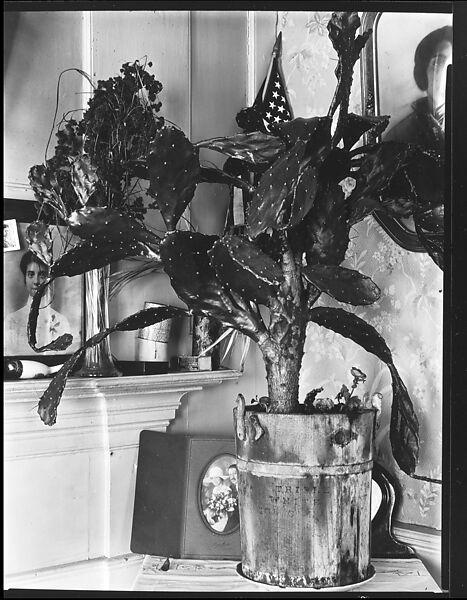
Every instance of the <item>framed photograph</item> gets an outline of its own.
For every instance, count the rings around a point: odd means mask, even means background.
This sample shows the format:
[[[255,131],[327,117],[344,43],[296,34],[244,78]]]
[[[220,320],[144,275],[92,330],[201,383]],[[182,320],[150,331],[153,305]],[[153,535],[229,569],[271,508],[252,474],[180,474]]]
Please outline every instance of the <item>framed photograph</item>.
[[[131,544],[131,552],[178,558],[217,559],[240,559],[239,519],[237,499],[235,443],[233,438],[215,438],[170,434],[151,431],[141,431],[140,439]]]
[[[70,347],[63,351],[48,351],[37,353],[29,345],[27,339],[27,321],[32,297],[38,284],[48,276],[48,267],[42,261],[30,256],[26,240],[26,231],[29,224],[35,217],[35,213],[31,209],[32,202],[24,200],[7,200],[5,204],[5,222],[15,223],[18,240],[17,246],[4,253],[4,356],[38,361],[50,365],[62,364],[67,357],[82,345],[83,337],[83,276],[63,277],[53,282],[44,296],[39,314],[37,333],[38,346],[45,345],[63,333],[71,333],[74,337]],[[54,259],[59,256],[67,242],[68,234],[65,227],[51,227]]]
[[[4,252],[14,251],[20,249],[20,245],[18,233],[17,224],[15,219],[8,219],[4,221],[4,248],[3,246]]]
[[[140,435],[138,462],[130,550],[135,553],[177,558],[241,560],[240,544],[236,456],[234,439],[181,435],[145,430]],[[380,558],[409,558],[414,556],[413,550],[395,538],[392,531],[392,513],[400,492],[395,481],[385,469],[375,462],[373,468],[371,511],[372,527],[372,556]]]
[[[387,115],[391,116],[389,125],[380,138],[384,141],[396,141],[416,144],[444,156],[450,149],[445,143],[445,130],[448,122],[446,96],[449,92],[448,86],[447,67],[452,61],[452,13],[415,13],[367,12],[362,15],[362,27],[373,31],[370,41],[364,46],[361,59],[362,105],[364,113],[370,115]],[[380,224],[399,245],[409,251],[427,252],[419,242],[412,219],[396,219],[375,211],[375,217]],[[366,144],[376,141],[374,136],[367,134]],[[439,183],[446,188],[447,181]]]

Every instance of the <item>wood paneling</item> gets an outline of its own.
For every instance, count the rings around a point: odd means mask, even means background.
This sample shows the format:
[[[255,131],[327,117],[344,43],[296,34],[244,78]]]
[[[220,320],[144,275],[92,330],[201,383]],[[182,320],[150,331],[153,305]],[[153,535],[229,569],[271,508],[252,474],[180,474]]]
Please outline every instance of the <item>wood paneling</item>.
[[[44,153],[53,122],[56,101],[57,81],[61,71],[71,68],[82,68],[82,13],[78,11],[39,12],[4,13],[4,93],[5,104],[4,109],[4,184],[6,197],[33,199],[33,195],[28,185],[28,172],[30,167],[44,161]],[[82,76],[75,72],[67,72],[62,78],[57,118],[61,119],[65,112],[82,107]],[[55,142],[53,136],[49,153],[49,158]]]
[[[189,123],[189,96],[190,66],[189,57],[190,53],[189,42],[189,11],[93,11],[92,15],[93,75],[97,80],[118,75],[121,65],[126,62],[143,61],[145,56],[154,64],[150,70],[163,85],[161,96],[162,106],[161,113],[186,131]]]
[[[191,80],[192,84],[192,140],[197,141],[211,137],[228,136],[239,132],[235,119],[236,114],[246,105],[247,75],[247,16],[245,11],[193,11],[191,24],[192,50]],[[226,185],[202,184],[198,188],[191,212],[193,222],[198,229],[204,233],[218,233],[222,230],[229,201],[228,190]],[[207,163],[211,161],[221,168],[226,157],[216,152],[206,150],[201,153],[201,159]]]

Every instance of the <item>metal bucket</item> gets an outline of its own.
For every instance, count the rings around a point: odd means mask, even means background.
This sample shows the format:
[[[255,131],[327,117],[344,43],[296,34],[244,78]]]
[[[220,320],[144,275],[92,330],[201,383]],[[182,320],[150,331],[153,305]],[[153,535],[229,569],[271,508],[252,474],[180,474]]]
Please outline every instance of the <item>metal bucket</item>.
[[[370,563],[371,495],[374,411],[370,409],[349,414],[323,414],[301,415],[254,413],[247,410],[243,418],[236,413],[236,441],[239,488],[240,529],[243,575],[255,581],[283,587],[305,587],[316,588],[345,586],[361,582],[371,577],[374,571]]]

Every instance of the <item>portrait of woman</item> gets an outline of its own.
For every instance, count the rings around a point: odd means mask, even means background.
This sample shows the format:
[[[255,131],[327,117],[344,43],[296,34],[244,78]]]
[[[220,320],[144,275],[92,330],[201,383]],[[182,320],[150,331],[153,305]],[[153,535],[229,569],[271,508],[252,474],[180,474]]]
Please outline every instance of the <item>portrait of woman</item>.
[[[38,347],[44,346],[65,333],[73,334],[73,341],[70,347],[63,351],[45,351],[37,354],[30,346],[27,337],[27,325],[32,299],[39,285],[45,281],[49,274],[49,268],[39,257],[28,249],[25,236],[27,223],[19,223],[18,228],[20,247],[17,251],[4,253],[4,356],[14,356],[29,357],[40,361],[41,357],[65,355],[70,354],[81,345],[82,329],[82,277],[64,278],[51,284],[41,300],[36,333]]]
[[[418,89],[422,95],[412,102],[410,113],[392,126],[388,131],[385,137],[386,141],[396,141],[414,143],[426,149],[435,151],[444,156],[444,133],[446,80],[447,68],[452,62],[452,26],[446,25],[432,31],[423,37],[417,46],[414,55],[413,77]]]

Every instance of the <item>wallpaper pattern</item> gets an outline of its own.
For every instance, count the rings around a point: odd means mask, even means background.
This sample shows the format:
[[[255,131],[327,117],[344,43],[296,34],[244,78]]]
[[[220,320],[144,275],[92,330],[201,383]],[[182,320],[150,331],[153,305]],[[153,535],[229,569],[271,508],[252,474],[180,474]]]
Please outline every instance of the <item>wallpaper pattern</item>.
[[[393,354],[395,364],[409,391],[420,423],[420,458],[416,474],[437,480],[441,479],[442,428],[442,338],[443,274],[427,254],[409,252],[399,247],[381,228],[371,216],[354,227],[344,266],[355,269],[371,277],[382,291],[381,300],[372,305],[364,307],[344,306],[373,325],[386,341]],[[330,396],[337,393],[342,383],[351,383],[350,368],[358,365],[367,375],[367,391],[383,393],[383,408],[376,437],[378,458],[396,477],[403,491],[403,499],[396,518],[403,522],[441,529],[441,484],[411,478],[399,470],[392,457],[388,439],[391,392],[391,378],[386,365],[350,341],[325,329],[309,325],[301,378],[301,396],[314,387],[323,386]],[[326,25],[331,12],[279,12],[278,28],[283,34],[282,66],[295,118],[326,115],[335,87],[336,55],[328,39]],[[359,64],[357,63],[350,107],[352,112],[361,112]],[[338,302],[323,296],[320,300],[321,305],[338,306]]]

